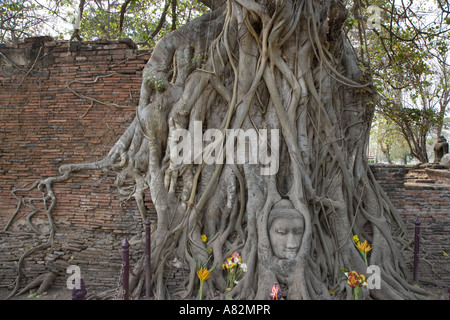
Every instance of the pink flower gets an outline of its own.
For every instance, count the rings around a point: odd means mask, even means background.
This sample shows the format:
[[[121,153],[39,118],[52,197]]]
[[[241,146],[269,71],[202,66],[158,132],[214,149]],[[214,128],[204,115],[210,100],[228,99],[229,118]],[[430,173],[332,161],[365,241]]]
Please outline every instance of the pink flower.
[[[277,283],[276,282],[273,286],[269,295],[269,298],[272,300],[280,300],[282,296],[281,291]]]

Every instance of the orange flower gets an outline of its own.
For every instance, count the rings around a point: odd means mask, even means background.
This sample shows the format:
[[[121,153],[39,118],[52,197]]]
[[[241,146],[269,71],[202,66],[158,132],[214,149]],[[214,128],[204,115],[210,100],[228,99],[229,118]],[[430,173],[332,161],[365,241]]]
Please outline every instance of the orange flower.
[[[201,268],[197,270],[198,279],[199,277],[200,281],[204,281],[210,278],[211,274],[206,268],[204,270],[203,267],[199,267]]]
[[[360,242],[359,237],[356,235],[354,235],[353,238],[354,243],[356,247],[362,256],[366,264],[367,264],[367,254],[372,248],[370,245],[369,246],[366,239],[364,242]]]
[[[367,285],[365,280],[366,280],[365,276],[360,274],[355,271],[351,271],[346,274],[347,278],[348,278],[347,283],[352,288],[353,288],[357,286],[362,287],[360,286],[365,286]]]
[[[356,246],[361,253],[367,253],[373,248],[369,245],[368,244],[366,239],[363,243],[359,242],[356,245]]]

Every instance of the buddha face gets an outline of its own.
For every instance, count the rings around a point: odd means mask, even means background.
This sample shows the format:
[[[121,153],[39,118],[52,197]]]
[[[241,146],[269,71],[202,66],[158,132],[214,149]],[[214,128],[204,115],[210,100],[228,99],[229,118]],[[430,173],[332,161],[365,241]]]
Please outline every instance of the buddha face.
[[[294,218],[277,217],[273,222],[269,230],[269,235],[270,241],[272,245],[272,249],[275,256],[281,259],[294,259],[297,255],[298,251],[300,247],[304,226],[302,218],[298,217]]]

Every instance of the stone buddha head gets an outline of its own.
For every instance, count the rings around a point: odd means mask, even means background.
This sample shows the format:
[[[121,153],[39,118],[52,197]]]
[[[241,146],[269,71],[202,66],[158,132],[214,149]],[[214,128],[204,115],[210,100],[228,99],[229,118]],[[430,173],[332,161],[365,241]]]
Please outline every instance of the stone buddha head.
[[[296,257],[301,244],[303,232],[304,232],[304,223],[303,218],[300,212],[294,208],[293,204],[288,199],[282,199],[274,205],[269,213],[268,220],[268,229],[269,237],[272,248],[273,254],[280,259],[284,259],[288,260]]]

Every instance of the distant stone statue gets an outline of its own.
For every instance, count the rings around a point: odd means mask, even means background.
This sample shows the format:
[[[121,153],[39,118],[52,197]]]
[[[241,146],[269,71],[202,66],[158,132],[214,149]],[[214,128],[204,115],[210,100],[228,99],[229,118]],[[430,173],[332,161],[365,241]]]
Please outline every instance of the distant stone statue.
[[[445,167],[445,168],[450,169],[450,153],[448,153],[444,155],[441,160],[440,164]]]
[[[438,140],[434,147],[434,155],[435,153],[434,163],[440,163],[444,155],[449,153],[449,146],[447,141],[445,137],[444,136],[440,136],[438,139]]]

